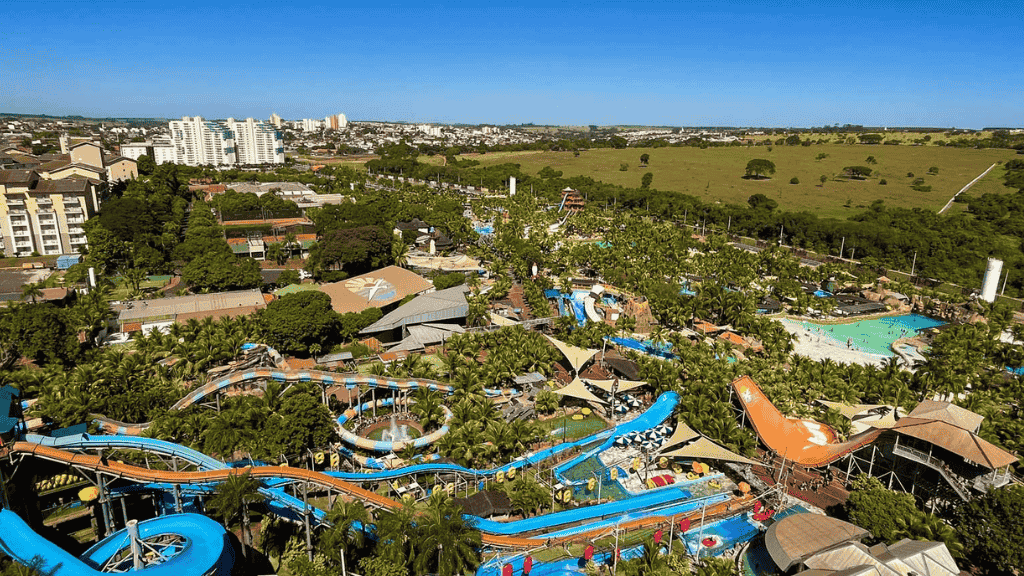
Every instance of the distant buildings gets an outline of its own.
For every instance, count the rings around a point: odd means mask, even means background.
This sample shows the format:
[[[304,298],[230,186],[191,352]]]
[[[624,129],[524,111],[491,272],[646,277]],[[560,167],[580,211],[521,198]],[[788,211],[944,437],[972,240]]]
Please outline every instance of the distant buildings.
[[[325,129],[342,130],[347,128],[348,122],[346,116],[343,114],[336,114],[325,118]]]
[[[0,249],[7,255],[27,256],[32,254],[53,255],[77,253],[87,246],[86,236],[82,226],[86,220],[98,212],[101,194],[110,182],[134,179],[138,175],[136,162],[132,159],[104,154],[100,146],[92,142],[83,142],[69,147],[67,140],[62,138],[62,147],[67,153],[36,156],[5,150],[3,156],[12,162],[0,162],[4,166],[19,166],[20,169],[0,169]]]
[[[275,113],[272,113],[271,118],[270,116],[269,122],[276,128],[281,129],[283,122],[282,117]]]
[[[226,166],[236,165],[283,164],[285,159],[282,136],[271,124],[249,118],[241,122],[229,117],[226,121],[208,121],[200,117],[183,117],[181,121],[170,121],[169,128],[175,163],[192,166],[203,165]]]

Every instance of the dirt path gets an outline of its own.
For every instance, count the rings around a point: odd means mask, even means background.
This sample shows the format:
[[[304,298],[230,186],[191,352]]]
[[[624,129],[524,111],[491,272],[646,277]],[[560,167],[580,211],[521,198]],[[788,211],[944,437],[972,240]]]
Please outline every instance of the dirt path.
[[[939,210],[938,214],[942,214],[948,210],[959,195],[967,190],[987,174],[998,164],[994,163],[980,175],[966,185],[951,198],[942,209]]]

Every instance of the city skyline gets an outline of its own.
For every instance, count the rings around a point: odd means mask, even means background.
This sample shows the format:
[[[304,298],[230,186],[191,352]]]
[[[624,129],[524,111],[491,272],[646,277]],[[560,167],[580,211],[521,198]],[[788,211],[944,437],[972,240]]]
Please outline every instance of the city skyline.
[[[741,2],[677,5],[673,3],[544,4],[525,2],[471,8],[400,3],[357,7],[243,5],[178,7],[101,3],[69,8],[62,19],[51,17],[55,4],[13,2],[8,6],[11,19],[34,25],[10,30],[0,61],[4,74],[0,111],[93,117],[144,117],[269,118],[273,111],[287,119],[318,118],[342,109],[352,120],[495,124],[807,127],[838,124],[975,128],[1024,125],[1024,105],[1016,90],[1024,78],[1015,57],[1013,3],[987,4],[984,15],[956,3],[864,2],[830,8],[815,4],[775,6]]]

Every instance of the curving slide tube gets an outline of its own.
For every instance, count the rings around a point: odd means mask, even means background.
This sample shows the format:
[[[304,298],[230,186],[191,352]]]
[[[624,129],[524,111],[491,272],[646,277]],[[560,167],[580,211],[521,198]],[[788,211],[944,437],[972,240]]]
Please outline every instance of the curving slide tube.
[[[177,514],[139,522],[138,526],[141,540],[164,535],[173,535],[181,538],[180,550],[162,563],[148,566],[140,572],[146,576],[202,576],[213,574],[226,576],[231,573],[234,559],[233,548],[223,527],[215,521],[199,514]],[[43,561],[45,570],[55,570],[55,576],[96,576],[109,573],[102,570],[104,564],[131,545],[126,530],[119,531],[99,542],[77,558],[36,533],[13,511],[0,508],[0,550],[26,566],[37,557]]]

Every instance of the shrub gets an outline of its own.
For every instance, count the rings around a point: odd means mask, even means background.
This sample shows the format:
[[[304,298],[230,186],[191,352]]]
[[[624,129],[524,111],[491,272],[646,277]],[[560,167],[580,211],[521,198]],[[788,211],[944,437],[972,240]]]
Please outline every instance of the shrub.
[[[908,178],[912,178],[916,175],[912,172],[908,172],[907,175]]]
[[[887,181],[884,178],[879,181],[879,185],[887,185]]]
[[[938,174],[939,170],[939,168],[934,166],[928,169],[928,174],[934,175]]]
[[[799,184],[799,180],[797,177],[793,177],[790,181],[790,184]]]
[[[628,169],[629,167],[627,163],[620,163],[619,171],[624,171],[622,172],[628,171]]]

